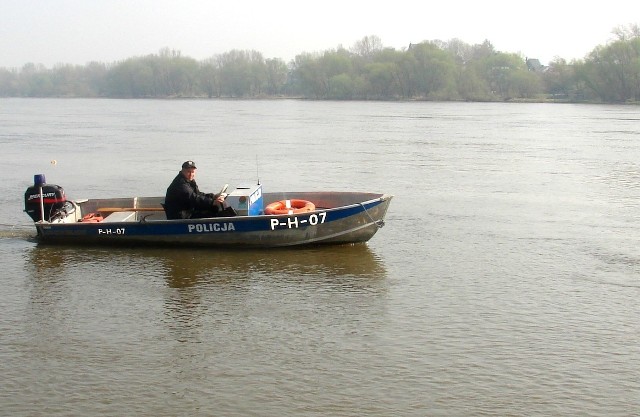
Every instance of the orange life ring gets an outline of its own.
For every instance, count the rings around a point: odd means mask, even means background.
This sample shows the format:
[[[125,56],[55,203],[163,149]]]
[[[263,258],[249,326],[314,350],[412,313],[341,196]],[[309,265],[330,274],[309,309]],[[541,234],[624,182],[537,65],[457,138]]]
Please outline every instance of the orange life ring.
[[[290,214],[295,214],[307,212],[315,210],[315,206],[312,202],[304,200],[294,199],[288,200],[283,200],[272,203],[266,206],[264,211],[267,215]]]
[[[82,218],[81,222],[100,222],[104,220],[103,216],[99,213],[89,213]]]

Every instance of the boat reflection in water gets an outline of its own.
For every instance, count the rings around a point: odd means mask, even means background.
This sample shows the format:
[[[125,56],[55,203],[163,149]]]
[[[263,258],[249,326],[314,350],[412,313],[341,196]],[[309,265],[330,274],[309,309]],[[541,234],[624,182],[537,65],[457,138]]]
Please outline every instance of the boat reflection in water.
[[[58,329],[69,320],[77,324],[93,321],[96,328],[107,324],[114,328],[144,327],[148,329],[165,328],[176,341],[200,341],[204,337],[201,330],[229,326],[248,317],[273,320],[295,321],[300,312],[313,308],[306,319],[312,322],[320,311],[336,311],[371,310],[370,316],[375,318],[385,302],[388,286],[384,264],[366,244],[358,244],[317,248],[240,251],[159,248],[134,250],[37,245],[31,249],[25,270],[31,275],[30,296],[33,315],[49,329]],[[57,322],[59,317],[65,317],[62,323]],[[130,329],[132,335],[139,330]]]
[[[178,288],[187,287],[203,283],[223,282],[256,276],[279,278],[295,281],[311,277],[325,278],[329,280],[344,277],[380,279],[385,275],[385,269],[381,261],[366,244],[360,244],[309,248],[265,250],[239,250],[179,249],[162,248],[142,249],[98,248],[94,247],[54,246],[37,244],[29,255],[32,272],[37,275],[64,274],[66,269],[75,269],[96,266],[91,275],[96,274],[107,276],[111,273],[119,274],[121,267],[128,267],[127,272],[131,275],[149,275],[152,270],[155,277],[164,276],[169,287]]]
[[[215,282],[230,282],[257,279],[287,282],[322,281],[326,283],[341,283],[347,287],[352,286],[359,287],[368,281],[383,278],[385,270],[381,262],[366,245],[349,245],[332,247],[266,251],[219,251],[214,254],[205,250],[188,251],[186,255],[179,252],[166,250],[154,251],[154,255],[165,264],[168,286],[178,288]]]
[[[131,277],[164,277],[168,286],[172,288],[183,288],[192,286],[231,283],[237,281],[235,285],[254,278],[293,281],[306,281],[325,280],[329,282],[342,282],[346,287],[366,285],[366,281],[382,279],[386,272],[382,262],[367,245],[361,244],[291,249],[263,250],[229,250],[152,248],[148,249],[129,249],[38,245],[30,252],[30,270],[37,280],[49,276],[65,276],[68,272],[84,270],[87,278],[96,275],[104,276],[125,274]]]

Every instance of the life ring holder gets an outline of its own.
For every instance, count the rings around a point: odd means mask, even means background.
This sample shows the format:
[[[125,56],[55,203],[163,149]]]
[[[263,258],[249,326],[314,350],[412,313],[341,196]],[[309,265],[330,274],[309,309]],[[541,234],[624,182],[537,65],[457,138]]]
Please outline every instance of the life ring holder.
[[[308,212],[315,210],[315,204],[309,201],[297,199],[288,199],[274,202],[266,206],[264,213],[267,215],[296,214]]]

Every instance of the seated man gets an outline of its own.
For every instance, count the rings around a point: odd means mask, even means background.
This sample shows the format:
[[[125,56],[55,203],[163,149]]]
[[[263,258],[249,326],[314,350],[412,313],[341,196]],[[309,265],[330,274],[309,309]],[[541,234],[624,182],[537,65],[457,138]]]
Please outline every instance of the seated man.
[[[226,195],[212,194],[207,194],[200,192],[195,181],[196,164],[192,161],[187,161],[182,164],[182,169],[174,179],[167,190],[164,205],[167,219],[192,219],[225,216],[234,216],[236,213],[232,207],[224,208],[224,200]]]

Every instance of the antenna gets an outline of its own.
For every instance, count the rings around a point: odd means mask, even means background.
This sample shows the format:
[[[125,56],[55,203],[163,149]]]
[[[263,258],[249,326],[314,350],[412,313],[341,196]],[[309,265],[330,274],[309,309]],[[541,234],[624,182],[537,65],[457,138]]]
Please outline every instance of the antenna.
[[[257,181],[257,185],[260,185],[259,172],[259,165],[258,160],[258,156],[256,153],[256,167]]]

